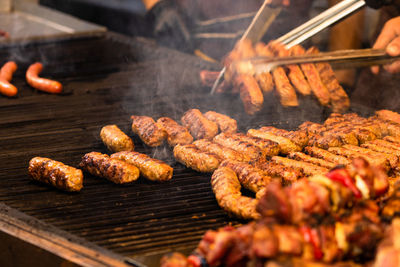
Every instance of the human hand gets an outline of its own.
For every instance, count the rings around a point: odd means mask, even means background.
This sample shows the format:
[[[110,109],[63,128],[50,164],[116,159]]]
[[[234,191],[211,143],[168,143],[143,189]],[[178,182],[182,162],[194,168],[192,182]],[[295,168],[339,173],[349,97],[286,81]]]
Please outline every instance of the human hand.
[[[385,49],[387,53],[391,56],[400,56],[400,17],[396,17],[386,22],[384,26],[373,47],[373,48],[378,49]],[[388,72],[393,73],[400,72],[400,61],[397,61],[389,65],[385,65],[383,68]],[[375,66],[370,69],[376,75],[379,71],[379,66]]]

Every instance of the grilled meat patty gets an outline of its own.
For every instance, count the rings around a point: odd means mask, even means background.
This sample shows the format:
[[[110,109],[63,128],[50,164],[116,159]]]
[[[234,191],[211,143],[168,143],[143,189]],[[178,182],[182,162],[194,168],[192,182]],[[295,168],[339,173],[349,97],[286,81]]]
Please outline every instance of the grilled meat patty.
[[[122,161],[112,158],[107,155],[96,152],[91,152],[84,155],[79,165],[83,170],[88,172],[93,175],[107,179],[117,184],[129,183],[138,179],[139,175],[139,169],[132,165]]]
[[[211,139],[216,135],[218,134],[218,125],[214,122],[209,120],[197,109],[190,109],[185,113],[181,119],[182,124],[189,129],[190,132],[195,139]]]
[[[142,141],[147,145],[152,147],[156,147],[161,145],[167,137],[166,133],[161,126],[154,121],[151,117],[145,116],[139,116],[131,115],[132,123],[132,131],[139,136]]]
[[[160,125],[167,135],[167,141],[169,145],[173,147],[178,144],[182,145],[189,144],[193,142],[193,138],[191,134],[189,132],[186,127],[180,125],[175,121],[172,119],[168,117],[162,117],[157,120],[158,125]]]
[[[132,165],[136,166],[139,170],[141,175],[142,175],[149,180],[154,181],[167,181],[171,179],[173,175],[173,168],[164,162],[160,160],[152,158],[144,154],[136,152],[120,152],[111,155],[111,158],[117,159],[125,162]]]
[[[217,169],[220,163],[220,159],[216,155],[202,151],[192,144],[187,145],[179,145],[175,146],[173,151],[175,159],[179,162],[190,168],[199,172],[212,172]]]
[[[128,136],[121,130],[119,129],[117,125],[108,125],[106,126],[105,126],[101,129],[100,136],[103,142],[107,147],[110,151],[114,152],[127,151],[133,151],[134,149],[134,145],[132,139]]]
[[[35,157],[30,160],[28,170],[29,175],[33,179],[53,186],[59,189],[67,191],[80,191],[83,186],[83,175],[81,170],[72,167],[51,159],[42,157]]]

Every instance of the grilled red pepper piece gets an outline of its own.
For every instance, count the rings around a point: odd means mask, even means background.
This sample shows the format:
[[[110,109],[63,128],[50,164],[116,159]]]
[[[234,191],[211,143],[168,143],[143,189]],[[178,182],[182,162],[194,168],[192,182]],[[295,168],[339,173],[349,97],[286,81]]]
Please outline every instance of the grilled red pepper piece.
[[[199,255],[193,255],[193,254],[189,256],[187,260],[189,264],[189,266],[194,267],[208,267],[208,265],[204,257],[203,257]]]
[[[354,181],[346,170],[342,168],[338,169],[335,169],[326,174],[327,177],[336,182],[338,182],[342,184],[351,190],[356,198],[361,198],[362,196],[361,192],[359,190],[356,186],[354,182]]]
[[[304,240],[312,245],[313,249],[314,259],[319,260],[321,260],[323,257],[323,253],[320,247],[320,240],[318,234],[316,230],[306,226],[302,226],[301,228],[300,226],[300,231],[303,236]]]

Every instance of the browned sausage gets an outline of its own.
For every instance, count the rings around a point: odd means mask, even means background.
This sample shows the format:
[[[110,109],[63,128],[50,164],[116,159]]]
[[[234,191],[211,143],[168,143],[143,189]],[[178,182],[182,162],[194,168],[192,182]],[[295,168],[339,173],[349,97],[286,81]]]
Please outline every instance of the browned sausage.
[[[202,151],[214,154],[220,158],[221,159],[226,159],[238,161],[243,162],[249,162],[250,158],[246,155],[242,153],[240,153],[228,147],[225,147],[219,144],[218,144],[206,139],[202,139],[195,141],[193,144]]]
[[[187,127],[192,135],[195,139],[211,139],[216,135],[218,134],[218,126],[216,123],[209,120],[197,109],[190,109],[185,113],[181,119],[183,125]]]
[[[60,162],[52,160],[48,158],[40,157],[35,157],[30,160],[29,165],[28,172],[32,179],[51,185],[59,189],[67,191],[80,191],[83,186],[83,175],[81,170],[72,167],[64,164]]]
[[[108,125],[106,126],[105,126],[101,129],[100,136],[103,142],[107,147],[110,151],[115,152],[126,151],[130,151],[134,150],[134,145],[132,139],[128,136],[121,130],[119,129],[117,125]]]
[[[53,80],[42,78],[41,79],[38,75],[42,72],[43,68],[43,66],[41,63],[37,62],[37,63],[32,64],[28,69],[26,73],[26,79],[29,85],[36,89],[46,92],[55,94],[60,93],[61,93],[62,89],[62,85],[58,82]]]
[[[240,93],[240,97],[243,103],[245,111],[248,115],[253,115],[261,110],[264,102],[264,97],[262,92],[256,80],[252,75],[244,74],[239,74],[235,76],[234,83],[234,87],[238,88]]]
[[[185,144],[189,144],[193,142],[193,138],[192,136],[187,129],[187,128],[180,125],[175,121],[172,119],[168,117],[162,117],[157,120],[157,123],[163,128],[167,135],[167,139],[168,143],[170,146],[174,146],[178,144],[184,145]]]
[[[166,139],[167,135],[163,128],[150,117],[146,116],[139,116],[131,115],[132,123],[132,131],[139,136],[140,139],[147,145],[152,147],[156,147],[161,145],[164,141]]]
[[[123,161],[135,166],[139,169],[141,175],[148,179],[152,181],[166,181],[171,179],[173,174],[173,168],[164,162],[160,160],[152,158],[146,155],[137,152],[127,151],[116,153],[111,155],[111,158],[115,158]]]
[[[221,133],[222,132],[233,133],[237,131],[237,124],[236,120],[233,119],[226,115],[212,111],[207,111],[209,112],[204,113],[204,116],[211,121],[215,122],[218,126]]]
[[[187,145],[176,145],[173,151],[175,159],[179,162],[190,168],[199,172],[212,172],[217,169],[220,163],[220,159],[216,155],[199,150],[195,145],[191,144]]]
[[[117,184],[128,183],[137,180],[139,176],[139,172],[138,168],[132,165],[122,161],[115,159],[111,158],[107,155],[96,152],[91,152],[84,155],[81,161],[79,166],[84,170],[95,176],[101,177],[109,180]]]
[[[17,70],[17,66],[15,62],[11,61],[5,64],[0,70],[0,93],[9,97],[15,96],[16,95],[18,91],[16,87],[10,83],[11,82],[13,73]]]

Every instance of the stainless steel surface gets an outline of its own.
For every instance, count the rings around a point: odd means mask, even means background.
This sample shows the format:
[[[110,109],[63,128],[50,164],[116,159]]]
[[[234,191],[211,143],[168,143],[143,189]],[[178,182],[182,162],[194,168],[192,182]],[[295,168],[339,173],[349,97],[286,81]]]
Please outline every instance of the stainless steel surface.
[[[333,24],[348,16],[366,5],[365,0],[345,0],[330,8],[298,27],[294,29],[288,33],[277,39],[277,41],[284,44],[289,48],[306,40],[314,35],[319,32]]]
[[[0,38],[0,42],[28,41],[33,40],[51,38],[86,35],[101,34],[106,33],[106,28],[74,18],[74,17],[46,8],[30,2],[19,0],[13,2],[14,6],[12,12],[6,12],[0,13],[0,30],[8,33],[9,38]]]
[[[278,66],[308,63],[328,62],[335,67],[343,68],[351,66],[360,66],[386,64],[398,60],[400,56],[392,57],[386,54],[385,50],[379,49],[358,49],[354,50],[341,50],[316,54],[312,54],[300,56],[284,57],[275,58],[261,57],[244,60],[238,63],[237,68],[245,69],[252,73],[258,73],[269,72]]]
[[[263,4],[260,8],[257,13],[254,17],[251,23],[241,38],[241,40],[246,39],[250,40],[254,43],[258,42],[266,32],[272,23],[282,10],[282,7],[270,7],[267,0]],[[213,94],[220,83],[224,75],[226,68],[224,67],[221,71],[211,90],[211,94]]]

